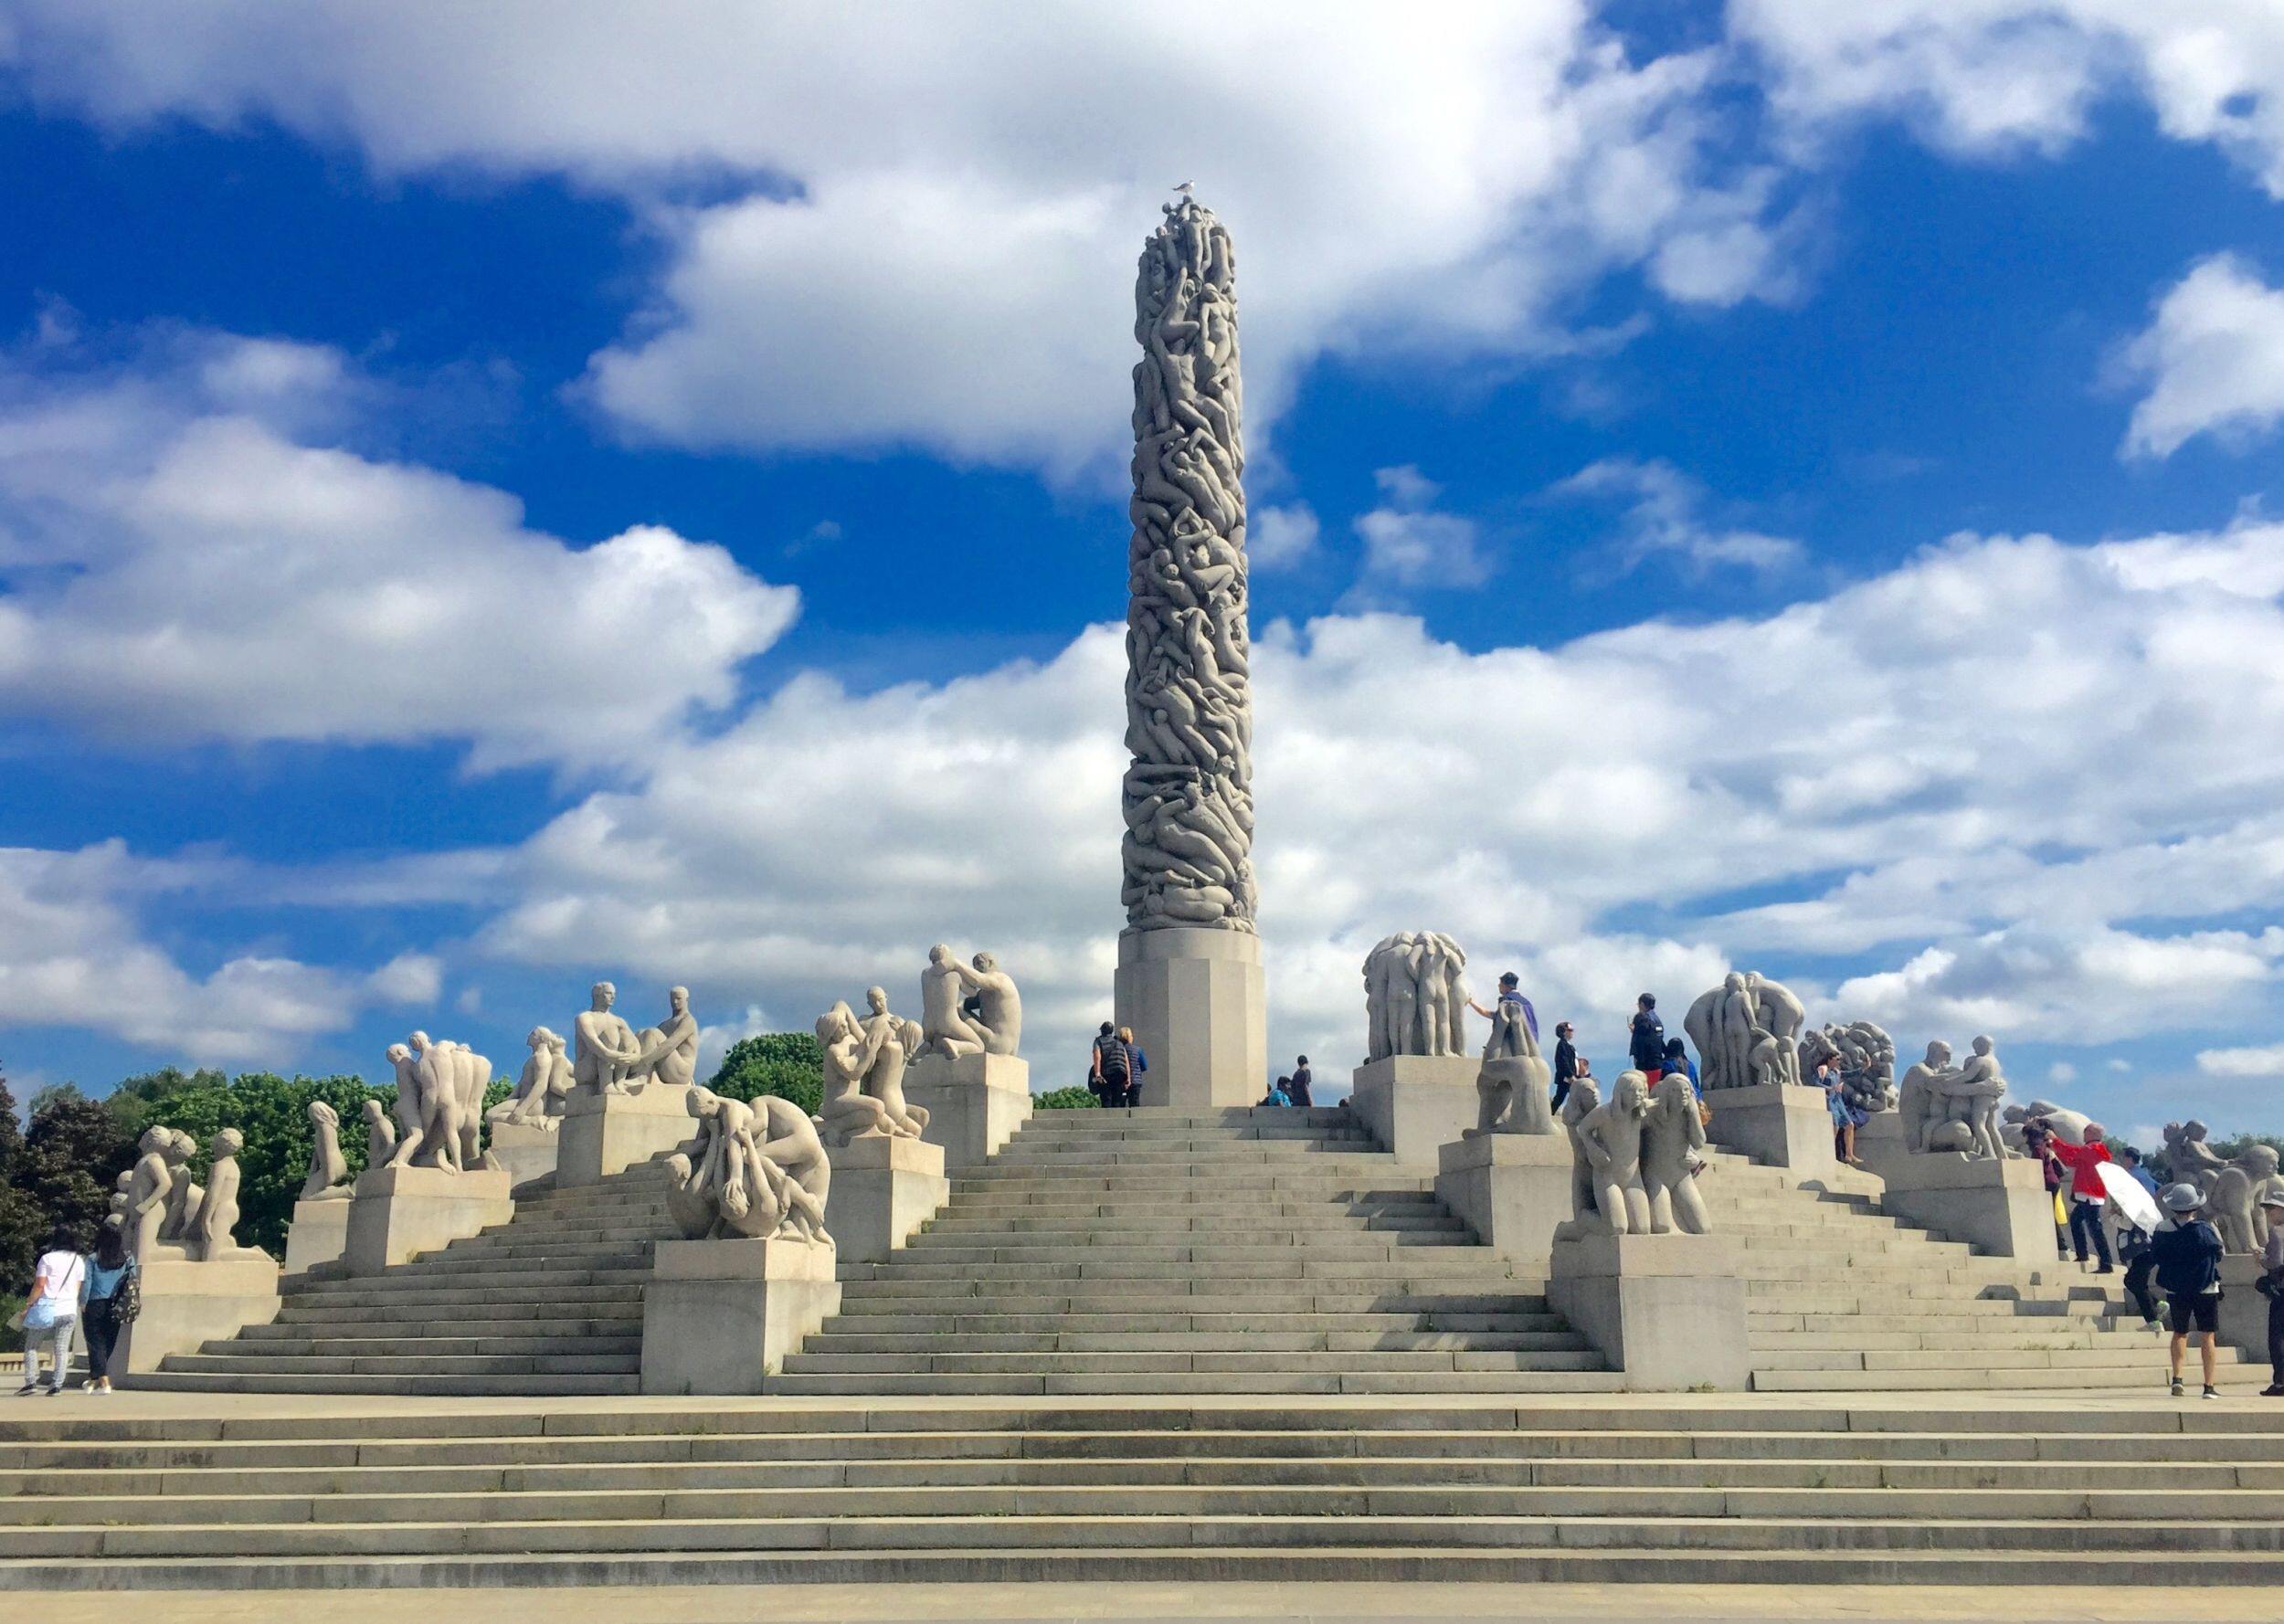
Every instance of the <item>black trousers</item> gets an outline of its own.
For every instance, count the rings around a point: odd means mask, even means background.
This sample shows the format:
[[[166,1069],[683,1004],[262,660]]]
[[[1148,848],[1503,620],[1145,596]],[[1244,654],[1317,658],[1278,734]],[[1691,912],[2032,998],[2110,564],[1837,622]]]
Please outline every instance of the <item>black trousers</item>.
[[[2272,1385],[2284,1386],[2284,1297],[2273,1297],[2269,1299],[2267,1327],[2268,1355],[2272,1367]]]
[[[2083,1262],[2088,1257],[2089,1245],[2100,1269],[2110,1269],[2112,1263],[2108,1237],[2103,1221],[2104,1205],[2076,1199],[2070,1207],[2070,1231],[2077,1260]]]
[[[111,1298],[90,1299],[85,1305],[80,1323],[88,1350],[90,1381],[106,1377],[120,1328],[114,1317],[115,1300]]]

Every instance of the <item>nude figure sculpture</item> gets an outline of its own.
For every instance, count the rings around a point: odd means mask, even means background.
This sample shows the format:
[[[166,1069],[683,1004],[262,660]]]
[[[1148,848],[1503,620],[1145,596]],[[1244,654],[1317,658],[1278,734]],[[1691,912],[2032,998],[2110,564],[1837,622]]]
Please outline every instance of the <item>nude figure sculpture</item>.
[[[174,1148],[173,1130],[155,1125],[148,1128],[138,1142],[142,1154],[131,1171],[126,1213],[131,1250],[139,1260],[147,1263],[161,1255],[163,1243],[160,1239],[176,1179],[170,1155]]]
[[[352,1195],[345,1158],[339,1144],[339,1118],[333,1105],[321,1099],[311,1101],[308,1110],[312,1137],[311,1160],[300,1200],[348,1199]]]
[[[759,1096],[750,1102],[735,1102],[698,1087],[690,1097],[700,1125],[694,1147],[668,1157],[669,1213],[688,1239],[749,1238],[832,1244],[822,1224],[830,1185],[830,1164],[811,1120],[796,1106],[776,1096]]]
[[[1642,1165],[1644,1124],[1649,1110],[1648,1084],[1643,1072],[1629,1070],[1615,1079],[1611,1099],[1585,1116],[1579,1124],[1577,1142],[1589,1158],[1594,1181],[1597,1214],[1607,1229],[1619,1234],[1646,1233],[1651,1228],[1651,1218]]]
[[[544,1026],[534,1028],[526,1038],[530,1055],[523,1069],[514,1092],[485,1113],[488,1121],[553,1127],[563,1115],[575,1080],[566,1050],[566,1040]]]
[[[206,1196],[200,1207],[190,1255],[202,1261],[220,1261],[250,1259],[271,1260],[257,1249],[240,1246],[233,1233],[239,1216],[238,1192],[242,1176],[238,1159],[244,1147],[243,1135],[235,1128],[220,1130],[208,1144],[210,1165]]]
[[[1676,1231],[1698,1236],[1710,1231],[1709,1213],[1696,1181],[1707,1139],[1697,1098],[1685,1072],[1666,1073],[1651,1091],[1649,1110],[1644,1124],[1641,1172],[1647,1200],[1650,1231],[1660,1234]]]
[[[613,984],[601,980],[591,987],[589,1010],[575,1018],[573,1061],[575,1081],[579,1087],[599,1093],[619,1094],[628,1091],[622,1080],[628,1068],[640,1054],[640,1046],[631,1027],[612,1010],[617,992]]]

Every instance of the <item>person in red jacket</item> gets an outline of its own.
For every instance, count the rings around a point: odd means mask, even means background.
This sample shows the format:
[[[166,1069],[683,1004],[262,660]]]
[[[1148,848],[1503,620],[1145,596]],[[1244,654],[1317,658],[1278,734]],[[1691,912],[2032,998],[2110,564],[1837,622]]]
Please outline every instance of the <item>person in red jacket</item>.
[[[2095,1273],[2105,1274],[2115,1272],[2104,1223],[2106,1197],[2099,1168],[2112,1160],[2100,1125],[2089,1123],[2084,1132],[2084,1144],[2071,1145],[2056,1134],[2049,1139],[2046,1151],[2070,1173],[2071,1200],[2069,1227],[2077,1261],[2083,1265],[2088,1261],[2089,1242],[2099,1265]]]

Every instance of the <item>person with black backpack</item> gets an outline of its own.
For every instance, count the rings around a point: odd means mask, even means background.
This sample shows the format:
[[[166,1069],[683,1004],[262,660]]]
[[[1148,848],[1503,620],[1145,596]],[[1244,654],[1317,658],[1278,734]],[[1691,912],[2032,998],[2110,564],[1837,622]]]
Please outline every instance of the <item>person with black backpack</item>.
[[[1633,1067],[1643,1073],[1646,1081],[1654,1084],[1661,1076],[1665,1066],[1666,1047],[1662,1019],[1656,1013],[1655,995],[1644,993],[1637,998],[1637,1010],[1631,1023],[1629,1055]]]
[[[1104,1109],[1130,1109],[1138,1102],[1139,1074],[1147,1070],[1147,1056],[1134,1042],[1131,1028],[1120,1028],[1113,1035],[1097,1040],[1094,1060],[1096,1073],[1101,1081],[1100,1096]]]
[[[114,1213],[106,1218],[90,1261],[82,1328],[88,1350],[90,1376],[86,1392],[107,1395],[114,1391],[109,1367],[119,1335],[137,1316],[141,1302],[138,1262],[126,1250],[123,1218]]]

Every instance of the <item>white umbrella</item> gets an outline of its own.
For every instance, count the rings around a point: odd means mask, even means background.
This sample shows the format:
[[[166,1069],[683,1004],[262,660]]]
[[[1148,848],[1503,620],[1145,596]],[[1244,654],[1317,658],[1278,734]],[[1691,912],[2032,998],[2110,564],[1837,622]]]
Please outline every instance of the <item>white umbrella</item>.
[[[2163,1218],[2154,1198],[2129,1170],[2115,1162],[2097,1165],[2096,1174],[2107,1196],[2133,1227],[2152,1235],[2163,1227]]]

